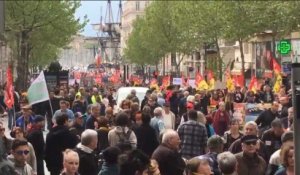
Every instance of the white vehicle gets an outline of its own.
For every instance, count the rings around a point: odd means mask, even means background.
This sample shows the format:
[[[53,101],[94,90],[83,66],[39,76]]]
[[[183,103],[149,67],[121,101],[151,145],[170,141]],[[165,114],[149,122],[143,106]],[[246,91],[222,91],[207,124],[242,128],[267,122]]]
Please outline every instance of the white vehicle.
[[[117,111],[119,111],[119,107],[122,101],[127,98],[127,96],[132,92],[130,91],[134,89],[136,91],[136,95],[138,98],[141,106],[141,103],[145,96],[147,91],[148,91],[148,88],[144,87],[122,87],[120,88],[119,88],[116,94],[116,105],[117,105],[115,109],[117,109]]]

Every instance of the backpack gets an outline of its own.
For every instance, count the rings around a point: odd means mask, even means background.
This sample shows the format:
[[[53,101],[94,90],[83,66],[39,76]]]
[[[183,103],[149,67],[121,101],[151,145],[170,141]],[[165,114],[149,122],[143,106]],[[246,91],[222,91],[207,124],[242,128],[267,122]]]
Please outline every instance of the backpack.
[[[122,133],[120,133],[116,132],[116,133],[119,138],[118,145],[121,147],[128,147],[130,146],[131,148],[131,143],[129,139],[132,132],[132,131],[130,128],[126,133],[124,128],[121,129],[123,130]]]

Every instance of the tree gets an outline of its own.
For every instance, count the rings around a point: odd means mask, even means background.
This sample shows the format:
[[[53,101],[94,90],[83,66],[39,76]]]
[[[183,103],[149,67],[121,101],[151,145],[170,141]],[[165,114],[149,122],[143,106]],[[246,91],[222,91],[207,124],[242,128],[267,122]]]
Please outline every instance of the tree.
[[[256,33],[261,32],[263,28],[261,24],[262,21],[258,20],[260,12],[264,12],[259,8],[260,3],[256,1],[246,2],[242,2],[238,1],[236,2],[230,1],[228,2],[224,2],[223,5],[223,10],[222,14],[224,15],[224,26],[226,26],[224,29],[224,37],[227,39],[238,41],[239,45],[239,48],[241,56],[241,60],[242,66],[241,73],[244,74],[245,70],[245,60],[244,55],[243,42],[250,38],[251,37]],[[243,83],[245,86],[245,79]]]
[[[58,61],[53,61],[55,62],[51,62],[48,68],[49,72],[56,72],[57,73],[62,70],[62,67]]]
[[[83,28],[87,21],[86,18],[82,24],[74,16],[76,9],[80,6],[80,2],[76,1],[61,1],[57,2],[51,1],[7,1],[6,6],[6,24],[8,31],[6,35],[7,40],[14,53],[13,56],[17,65],[17,75],[16,87],[21,90],[25,90],[28,84],[28,78],[29,74],[28,69],[30,65],[46,65],[57,58],[57,54],[59,53],[59,49],[66,45],[70,42],[71,37]]]

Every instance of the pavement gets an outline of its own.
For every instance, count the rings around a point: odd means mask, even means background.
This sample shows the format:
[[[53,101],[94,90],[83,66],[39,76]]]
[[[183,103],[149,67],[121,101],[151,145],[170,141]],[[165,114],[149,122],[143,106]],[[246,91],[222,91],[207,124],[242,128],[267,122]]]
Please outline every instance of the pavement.
[[[2,117],[0,118],[0,122],[2,122],[4,124],[5,128],[5,135],[10,138],[11,138],[10,135],[10,130],[8,128],[8,122],[7,118],[8,120],[7,116]],[[46,165],[45,160],[44,162],[44,167],[45,175],[50,175],[50,173],[47,168]],[[43,132],[44,138],[45,139],[48,132],[49,131],[45,131]]]

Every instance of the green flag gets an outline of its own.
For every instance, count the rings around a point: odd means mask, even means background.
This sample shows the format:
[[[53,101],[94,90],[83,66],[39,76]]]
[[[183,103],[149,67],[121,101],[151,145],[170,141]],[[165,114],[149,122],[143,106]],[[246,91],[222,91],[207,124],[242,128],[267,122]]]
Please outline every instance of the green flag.
[[[43,71],[42,71],[37,78],[33,81],[28,90],[27,93],[28,100],[30,105],[34,104],[48,100],[49,100],[49,96],[47,87]]]

